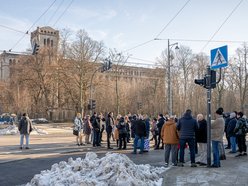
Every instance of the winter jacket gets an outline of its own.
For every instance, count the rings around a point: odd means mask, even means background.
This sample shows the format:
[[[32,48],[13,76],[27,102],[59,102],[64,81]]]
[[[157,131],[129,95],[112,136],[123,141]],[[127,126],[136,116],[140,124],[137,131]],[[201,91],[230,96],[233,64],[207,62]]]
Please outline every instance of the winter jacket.
[[[179,144],[179,135],[177,131],[176,123],[173,119],[169,119],[165,124],[166,125],[163,125],[161,132],[161,136],[163,140],[163,143],[166,144]]]
[[[20,134],[30,134],[30,133],[32,130],[33,129],[32,122],[28,117],[22,117],[22,119],[21,119],[19,124],[18,129],[20,132]]]
[[[153,120],[151,129],[152,135],[158,135],[158,133],[157,122],[154,122]]]
[[[237,120],[234,116],[234,118],[230,119],[227,126],[226,132],[228,137],[235,137],[236,135],[234,131],[234,130],[236,126]]]
[[[207,143],[207,122],[204,118],[203,120],[198,121],[198,127],[199,127],[196,131],[196,142],[201,143]]]
[[[108,133],[112,133],[112,130],[114,125],[114,121],[112,117],[110,116],[108,116],[106,122],[106,132]]]
[[[146,137],[147,136],[146,131],[146,126],[144,121],[140,119],[138,121],[137,119],[134,123],[135,133],[135,135],[142,137]]]
[[[85,120],[84,129],[84,134],[88,135],[92,134],[91,133],[90,121],[89,120]]]
[[[189,114],[185,113],[183,117],[179,119],[178,123],[177,128],[180,134],[180,139],[195,138],[195,133],[198,128],[197,121]]]
[[[158,121],[157,125],[158,129],[160,129],[161,130],[165,122],[165,118],[162,117],[158,119]]]
[[[93,129],[96,131],[100,131],[100,119],[101,118],[97,117],[96,118],[92,124]]]
[[[74,122],[74,130],[81,131],[79,130],[83,129],[83,122],[81,118],[75,117]]]
[[[239,118],[236,124],[234,131],[235,132],[237,136],[245,136],[246,134],[246,126],[247,128],[246,124],[246,120],[243,118]]]
[[[223,141],[224,129],[225,122],[223,117],[222,115],[218,115],[216,120],[212,122],[211,123],[211,139],[214,141],[218,141],[222,142]]]
[[[126,123],[124,122],[119,122],[116,127],[117,127],[118,131],[119,129],[119,134],[127,134]]]

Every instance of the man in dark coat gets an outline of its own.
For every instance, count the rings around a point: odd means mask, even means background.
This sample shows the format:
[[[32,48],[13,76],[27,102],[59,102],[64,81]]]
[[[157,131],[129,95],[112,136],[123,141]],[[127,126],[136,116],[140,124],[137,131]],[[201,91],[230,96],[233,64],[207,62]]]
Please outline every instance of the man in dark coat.
[[[235,112],[231,112],[233,113],[230,113],[230,119],[227,126],[226,132],[228,137],[229,137],[231,144],[231,151],[228,153],[236,153],[236,135],[234,131],[234,130],[236,126],[237,121],[236,117],[236,113]]]
[[[142,154],[144,150],[144,138],[147,136],[146,131],[146,126],[142,115],[140,115],[138,120],[135,121],[134,124],[135,133],[134,146],[133,154],[136,154],[137,152],[137,148],[138,142],[140,139],[140,152],[138,153]]]
[[[26,113],[24,113],[20,121],[18,128],[19,131],[21,136],[20,137],[20,149],[23,149],[24,136],[25,136],[26,142],[26,149],[29,149],[29,135],[32,130],[32,123],[30,119],[29,118]]]
[[[101,146],[100,143],[100,117],[102,116],[98,115],[100,116],[97,116],[95,120],[94,120],[92,124],[94,135],[93,143],[93,147],[97,146]]]
[[[191,165],[191,167],[196,167],[195,158],[195,133],[198,128],[197,121],[191,116],[192,111],[188,109],[185,113],[183,117],[181,118],[180,119],[178,123],[177,128],[180,134],[179,140],[180,146],[180,159],[178,165],[179,166],[183,166],[184,158],[184,152],[186,143],[188,143],[190,151]]]
[[[107,139],[107,147],[108,149],[112,149],[112,147],[110,147],[110,140],[112,132],[112,130],[114,126],[113,112],[109,112],[107,117],[106,124]]]
[[[159,114],[158,117],[158,121],[157,125],[158,131],[159,132],[158,135],[158,142],[156,148],[155,146],[155,150],[159,149],[160,147],[159,148],[160,144],[161,139],[162,141],[161,136],[161,131],[163,126],[165,122],[165,118],[164,118],[163,114]],[[163,142],[162,145],[161,149],[163,149]]]

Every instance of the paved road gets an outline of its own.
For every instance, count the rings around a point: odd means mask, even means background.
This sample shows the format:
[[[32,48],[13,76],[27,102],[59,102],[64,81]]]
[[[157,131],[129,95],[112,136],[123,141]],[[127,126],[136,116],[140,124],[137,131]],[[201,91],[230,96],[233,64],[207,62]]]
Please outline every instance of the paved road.
[[[32,179],[34,175],[39,173],[43,170],[50,169],[53,164],[62,161],[67,161],[71,157],[75,158],[79,157],[84,158],[85,154],[90,151],[93,151],[97,153],[99,157],[105,156],[105,153],[109,152],[106,147],[106,142],[103,142],[103,147],[96,148],[91,145],[77,147],[75,144],[75,138],[70,134],[48,134],[50,135],[38,136],[31,136],[31,149],[27,150],[26,149],[22,150],[18,149],[19,136],[1,136],[0,147],[0,176],[0,185],[3,186],[21,185],[28,182]],[[124,153],[137,164],[150,164],[156,166],[161,166],[164,164],[163,159],[163,150],[153,150],[147,153],[135,155],[131,154],[132,150],[131,144],[128,144],[127,150],[121,150],[114,149],[110,151],[113,152]]]

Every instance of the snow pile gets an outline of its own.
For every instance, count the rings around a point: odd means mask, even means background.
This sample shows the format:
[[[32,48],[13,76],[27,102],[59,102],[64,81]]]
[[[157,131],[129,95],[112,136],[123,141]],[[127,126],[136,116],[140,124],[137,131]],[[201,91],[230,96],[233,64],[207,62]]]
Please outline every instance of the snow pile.
[[[31,182],[27,183],[26,186],[46,186],[50,185],[69,186],[75,186],[79,185],[84,186],[104,186],[108,185],[113,186],[122,186],[137,185],[147,186],[158,185],[162,183],[162,178],[159,177],[161,173],[168,169],[163,167],[157,168],[151,166],[147,164],[145,165],[137,165],[130,160],[126,155],[122,154],[112,153],[108,153],[103,157],[99,159],[96,153],[92,152],[87,152],[85,159],[78,158],[74,160],[71,158],[68,159],[68,162],[62,161],[60,163],[52,165],[51,170],[47,170],[43,171],[39,174],[35,175]]]
[[[33,135],[44,135],[48,134],[48,132],[42,129],[36,128],[38,127],[33,126],[33,131],[30,133]]]
[[[19,132],[17,127],[15,125],[11,125],[3,129],[0,129],[0,135],[14,135],[18,133]]]

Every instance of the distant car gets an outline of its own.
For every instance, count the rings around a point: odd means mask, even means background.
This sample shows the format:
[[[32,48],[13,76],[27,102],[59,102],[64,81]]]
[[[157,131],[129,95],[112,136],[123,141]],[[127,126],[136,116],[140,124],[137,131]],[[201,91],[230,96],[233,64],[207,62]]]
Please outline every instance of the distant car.
[[[49,123],[49,121],[45,118],[34,118],[36,119],[32,119],[30,120],[34,123],[40,124],[45,123]]]

